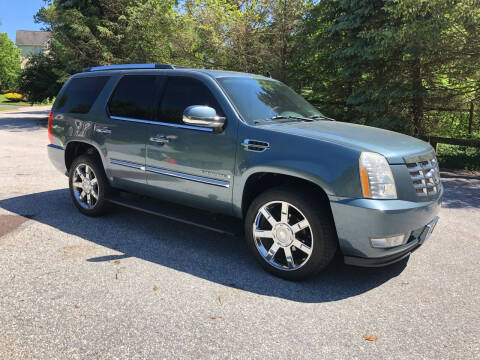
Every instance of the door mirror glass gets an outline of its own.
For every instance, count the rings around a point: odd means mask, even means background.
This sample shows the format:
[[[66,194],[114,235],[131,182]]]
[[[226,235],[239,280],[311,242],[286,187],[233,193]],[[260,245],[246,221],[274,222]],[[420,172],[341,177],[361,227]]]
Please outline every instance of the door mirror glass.
[[[183,113],[183,122],[189,125],[203,127],[211,128],[217,131],[221,131],[225,124],[226,118],[218,116],[215,109],[211,107],[207,106],[199,105],[193,105],[186,108]]]

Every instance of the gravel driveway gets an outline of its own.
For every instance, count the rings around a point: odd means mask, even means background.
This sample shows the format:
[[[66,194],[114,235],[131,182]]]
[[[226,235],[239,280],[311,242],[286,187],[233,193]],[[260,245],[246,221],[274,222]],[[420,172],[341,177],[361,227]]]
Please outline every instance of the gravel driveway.
[[[92,219],[81,215],[72,205],[67,188],[67,178],[55,170],[48,160],[46,150],[46,129],[37,122],[48,115],[48,108],[31,108],[27,110],[0,113],[0,359],[156,359],[167,358],[222,359],[226,358],[291,359],[441,359],[480,359],[480,174],[460,172],[442,172],[446,193],[439,223],[431,239],[408,260],[386,268],[368,269],[349,267],[338,262],[318,277],[302,283],[289,282],[267,275],[255,262],[241,239],[221,235],[131,210],[116,207],[105,217]],[[376,335],[377,341],[367,341],[362,337],[367,334]]]

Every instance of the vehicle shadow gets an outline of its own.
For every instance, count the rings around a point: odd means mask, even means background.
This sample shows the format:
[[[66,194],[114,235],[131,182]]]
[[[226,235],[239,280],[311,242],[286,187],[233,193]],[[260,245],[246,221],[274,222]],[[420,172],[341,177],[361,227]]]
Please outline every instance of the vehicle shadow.
[[[444,199],[442,205],[445,208],[480,208],[480,175],[473,174],[469,175],[459,172],[455,172],[442,172],[441,175],[442,181],[445,191]]]
[[[361,294],[379,286],[400,274],[406,266],[408,259],[384,268],[359,268],[347,266],[337,259],[327,270],[311,279],[301,282],[292,282],[274,277],[262,270],[251,255],[241,238],[222,235],[192,226],[121,207],[113,207],[107,216],[96,218],[90,218],[82,215],[74,208],[67,188],[51,191],[36,193],[0,200],[0,207],[26,217],[53,227],[64,232],[122,253],[84,259],[89,262],[111,261],[128,257],[134,257],[190,274],[206,280],[258,294],[286,299],[299,302],[312,303],[336,301]]]

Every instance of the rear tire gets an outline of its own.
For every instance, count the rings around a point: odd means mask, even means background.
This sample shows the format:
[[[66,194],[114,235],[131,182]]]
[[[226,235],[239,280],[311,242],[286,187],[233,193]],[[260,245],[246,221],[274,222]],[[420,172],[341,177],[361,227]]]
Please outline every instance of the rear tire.
[[[102,215],[105,211],[108,204],[105,198],[110,191],[110,186],[106,177],[103,167],[94,157],[86,155],[81,155],[74,160],[70,167],[69,176],[69,183],[70,193],[73,201],[78,210],[85,215],[94,217]]]
[[[307,193],[291,187],[281,187],[268,190],[261,194],[253,201],[248,210],[245,219],[245,235],[249,247],[263,268],[274,275],[289,280],[301,280],[316,274],[327,266],[333,260],[337,247],[337,237],[331,213],[321,201],[312,201],[312,194]]]

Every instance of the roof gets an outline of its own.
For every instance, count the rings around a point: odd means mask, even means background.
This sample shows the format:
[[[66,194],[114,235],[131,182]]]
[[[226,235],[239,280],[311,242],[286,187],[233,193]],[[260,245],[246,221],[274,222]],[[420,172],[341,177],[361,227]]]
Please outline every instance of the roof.
[[[51,37],[53,33],[46,31],[38,31],[20,30],[16,30],[16,45],[27,45],[42,46],[46,44]]]
[[[91,72],[116,71],[123,70],[121,71],[136,70],[154,70],[152,69],[161,70],[178,70],[190,72],[196,72],[204,74],[214,78],[231,77],[239,77],[262,78],[267,78],[260,75],[239,72],[218,70],[214,70],[191,68],[176,66],[169,64],[152,64],[123,64],[105,65],[87,68],[84,69],[83,72]]]

